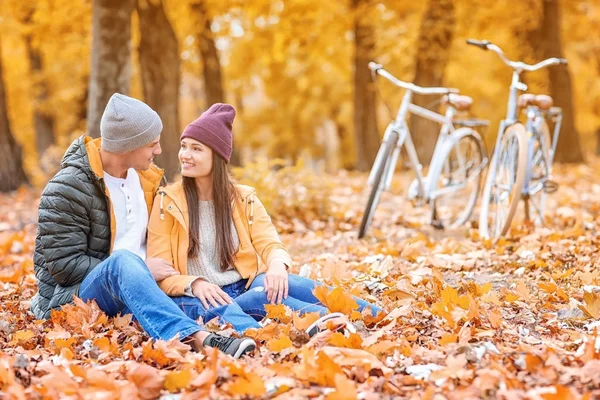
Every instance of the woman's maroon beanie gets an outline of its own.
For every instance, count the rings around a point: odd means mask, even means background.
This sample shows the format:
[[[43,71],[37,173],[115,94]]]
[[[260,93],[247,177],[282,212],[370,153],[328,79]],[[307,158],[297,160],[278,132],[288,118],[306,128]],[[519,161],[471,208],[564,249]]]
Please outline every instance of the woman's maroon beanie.
[[[182,133],[180,140],[184,138],[191,138],[196,140],[209,147],[226,161],[228,164],[232,153],[232,126],[236,113],[234,107],[228,104],[217,103],[214,104],[198,118],[187,126]]]

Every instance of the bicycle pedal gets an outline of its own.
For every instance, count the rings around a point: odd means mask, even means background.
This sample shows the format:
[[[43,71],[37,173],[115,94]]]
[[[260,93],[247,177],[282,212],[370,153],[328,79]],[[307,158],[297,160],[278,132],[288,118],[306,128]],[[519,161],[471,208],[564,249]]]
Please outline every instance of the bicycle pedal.
[[[543,190],[547,193],[554,193],[558,190],[559,186],[559,185],[556,181],[548,180],[544,182]]]

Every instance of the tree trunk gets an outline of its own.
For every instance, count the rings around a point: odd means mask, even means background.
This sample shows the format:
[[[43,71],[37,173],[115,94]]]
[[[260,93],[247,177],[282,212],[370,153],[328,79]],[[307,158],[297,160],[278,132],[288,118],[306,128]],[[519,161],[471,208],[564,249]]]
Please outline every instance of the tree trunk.
[[[455,27],[455,12],[453,0],[430,0],[422,20],[418,40],[418,47],[416,57],[416,69],[414,81],[416,85],[427,87],[444,85],[444,72],[448,63],[451,45]],[[430,162],[441,127],[437,122],[431,121],[411,114],[410,121],[410,127],[413,140],[421,162],[427,166]],[[426,96],[413,94],[413,103],[436,112],[440,111],[438,97],[430,95]],[[435,106],[427,106],[434,102]]]
[[[22,13],[16,13],[16,18],[25,28],[24,40],[29,62],[29,73],[33,82],[34,124],[36,135],[36,146],[38,154],[40,158],[47,148],[55,143],[54,122],[53,116],[42,110],[43,104],[47,101],[49,94],[48,84],[43,76],[43,63],[42,56],[39,49],[34,44],[33,31],[34,23],[33,18],[36,11],[36,6],[33,2],[22,9]]]
[[[179,169],[178,153],[180,146],[179,114],[178,109],[180,77],[180,58],[177,37],[166,15],[161,1],[137,0],[137,10],[139,15],[141,36],[139,51],[142,84],[145,102],[160,115],[163,123],[163,130],[161,136],[162,153],[156,160],[158,165],[165,169],[165,175],[170,181]]]
[[[10,129],[4,84],[1,56],[1,42],[0,44],[0,192],[8,192],[17,189],[22,185],[27,183],[27,178],[24,172],[22,161],[22,156],[21,149],[14,139]]]
[[[195,39],[201,58],[203,70],[203,79],[205,91],[206,105],[205,109],[208,109],[212,104],[225,102],[225,97],[223,87],[223,82],[221,65],[218,51],[215,44],[214,34],[211,29],[212,20],[207,11],[205,1],[201,0],[191,3],[191,10],[195,21],[195,25],[198,29]],[[235,145],[234,147],[230,162],[233,165],[240,165],[240,156]]]
[[[92,37],[90,75],[88,100],[87,129],[89,135],[93,137],[100,137],[100,121],[104,110],[111,96],[116,92],[128,95],[131,77],[131,18],[135,0],[92,0]],[[159,54],[162,49],[156,47],[155,51]]]
[[[575,112],[571,77],[567,66],[562,65],[549,68],[550,93],[554,100],[555,105],[562,108],[563,116],[562,125],[555,157],[557,162],[575,163],[584,162],[584,156],[581,149],[578,133],[575,124]],[[560,9],[559,0],[544,0],[544,14],[542,28],[542,43],[545,53],[545,58],[563,56],[560,30],[561,24]]]
[[[29,34],[25,39],[26,48],[30,64],[30,74],[34,79],[35,84],[34,103],[34,123],[36,134],[36,146],[39,157],[42,156],[46,149],[55,143],[54,120],[52,116],[42,110],[41,108],[48,98],[49,94],[48,86],[45,80],[39,76],[43,73],[43,62],[39,50],[33,46],[32,39]]]
[[[377,127],[375,86],[371,80],[371,73],[368,67],[368,62],[373,60],[375,43],[373,29],[363,16],[362,7],[368,6],[365,0],[352,0],[354,16],[355,49],[354,60],[354,126],[356,161],[356,168],[360,171],[369,171],[376,157],[380,141]]]

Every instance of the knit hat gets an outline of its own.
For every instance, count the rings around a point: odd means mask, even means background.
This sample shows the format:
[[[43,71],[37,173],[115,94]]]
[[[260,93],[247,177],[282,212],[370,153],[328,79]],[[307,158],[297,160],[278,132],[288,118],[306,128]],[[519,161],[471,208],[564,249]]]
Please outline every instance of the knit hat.
[[[104,150],[112,153],[121,154],[135,150],[144,146],[152,142],[161,134],[163,127],[162,121],[156,112],[143,102],[116,92],[110,98],[102,116],[100,126],[101,135],[102,139],[101,144]]]
[[[234,107],[228,104],[217,103],[214,104],[198,118],[187,126],[184,130],[180,139],[187,138],[191,138],[200,142],[209,147],[229,163],[232,151],[232,126],[236,113]]]

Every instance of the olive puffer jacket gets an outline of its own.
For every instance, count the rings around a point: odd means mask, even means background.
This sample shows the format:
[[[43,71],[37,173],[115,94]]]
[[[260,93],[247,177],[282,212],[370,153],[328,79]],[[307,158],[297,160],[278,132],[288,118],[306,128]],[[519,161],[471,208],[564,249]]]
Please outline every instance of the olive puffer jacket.
[[[37,319],[49,318],[52,310],[72,301],[73,295],[77,295],[79,286],[89,272],[110,254],[116,229],[108,192],[104,184],[102,163],[100,155],[101,139],[94,139],[82,135],[72,143],[62,159],[60,171],[52,178],[43,191],[40,201],[38,219],[38,228],[34,256],[34,269],[38,284],[38,291],[31,301],[31,309]],[[138,171],[148,208],[150,213],[154,196],[162,179],[163,172],[153,164],[148,171]]]

